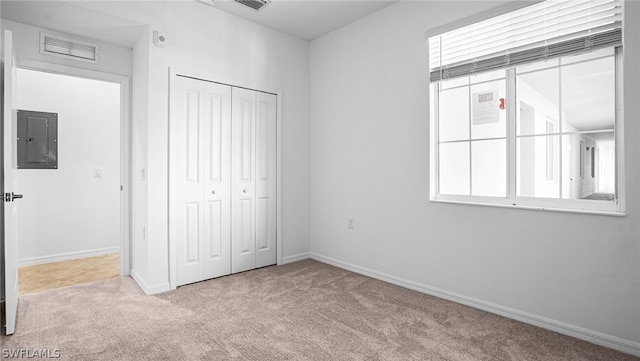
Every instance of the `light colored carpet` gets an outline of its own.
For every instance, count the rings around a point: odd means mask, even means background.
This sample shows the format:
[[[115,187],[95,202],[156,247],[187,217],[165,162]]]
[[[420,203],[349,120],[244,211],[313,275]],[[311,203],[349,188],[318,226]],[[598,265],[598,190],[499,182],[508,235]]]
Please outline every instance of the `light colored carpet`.
[[[119,278],[21,296],[16,334],[1,340],[3,349],[59,349],[61,359],[84,360],[450,360],[604,360],[609,361],[640,360],[631,356],[495,315],[409,290],[311,260],[265,268],[182,287],[175,291],[157,296],[145,296],[130,278]]]

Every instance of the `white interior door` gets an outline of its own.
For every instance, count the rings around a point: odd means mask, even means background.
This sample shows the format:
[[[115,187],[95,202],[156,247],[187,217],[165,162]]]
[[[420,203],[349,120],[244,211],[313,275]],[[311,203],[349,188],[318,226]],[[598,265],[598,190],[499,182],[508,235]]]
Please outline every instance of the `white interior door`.
[[[276,247],[276,216],[277,212],[276,203],[276,193],[277,189],[276,176],[277,170],[276,166],[277,152],[276,136],[277,98],[274,94],[258,92],[257,97],[256,122],[256,228],[256,268],[276,264],[277,260]]]
[[[277,152],[276,135],[277,95],[233,87],[232,95],[232,185],[232,273],[240,272],[276,263],[276,192],[277,188],[276,177],[277,170],[276,166]]]
[[[4,135],[3,139],[4,163],[4,225],[5,271],[6,335],[14,334],[17,313],[18,295],[18,260],[17,237],[17,209],[14,200],[22,196],[14,194],[16,190],[17,162],[15,155],[17,138],[16,139],[17,119],[16,94],[17,83],[12,34],[11,31],[5,30],[4,37],[4,100],[3,127]]]
[[[172,234],[176,247],[176,284],[181,285],[230,274],[231,270],[231,206],[230,167],[231,87],[214,83],[177,76],[175,88],[175,111],[171,126],[171,151],[172,155],[171,172],[171,198]]]
[[[255,145],[256,91],[234,87],[232,91],[232,156],[231,160],[232,204],[232,273],[241,272],[255,268],[256,229],[255,224],[256,191],[255,172]]]

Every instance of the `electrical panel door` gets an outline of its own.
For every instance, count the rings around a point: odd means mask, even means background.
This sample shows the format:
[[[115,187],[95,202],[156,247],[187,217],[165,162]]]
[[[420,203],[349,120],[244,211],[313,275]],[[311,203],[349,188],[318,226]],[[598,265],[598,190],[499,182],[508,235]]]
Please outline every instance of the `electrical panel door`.
[[[58,164],[57,149],[57,113],[52,113],[23,110],[17,110],[17,165],[18,169],[57,169]]]

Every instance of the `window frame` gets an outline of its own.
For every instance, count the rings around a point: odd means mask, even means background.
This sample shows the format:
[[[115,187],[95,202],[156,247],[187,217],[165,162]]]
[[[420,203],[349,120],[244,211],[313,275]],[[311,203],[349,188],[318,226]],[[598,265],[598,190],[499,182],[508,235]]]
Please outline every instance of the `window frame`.
[[[557,175],[555,171],[555,164],[554,160],[557,149],[554,139],[549,136],[549,134],[555,134],[556,132],[557,121],[554,120],[547,116],[547,118],[545,121],[546,133],[547,135],[545,139],[545,179],[547,183],[552,184],[557,181]]]
[[[623,47],[617,45],[614,49],[615,69],[615,115],[614,126],[615,148],[615,199],[611,201],[605,201],[577,199],[531,197],[516,196],[517,148],[516,141],[517,137],[515,126],[517,117],[516,88],[516,80],[515,67],[506,68],[507,123],[506,128],[507,148],[506,197],[492,197],[472,195],[439,194],[439,128],[439,97],[441,82],[434,82],[429,85],[430,116],[430,143],[431,157],[430,178],[431,182],[430,193],[430,201],[474,205],[503,207],[549,211],[572,212],[620,216],[625,216],[625,198],[624,137],[623,78],[622,74],[623,64]]]

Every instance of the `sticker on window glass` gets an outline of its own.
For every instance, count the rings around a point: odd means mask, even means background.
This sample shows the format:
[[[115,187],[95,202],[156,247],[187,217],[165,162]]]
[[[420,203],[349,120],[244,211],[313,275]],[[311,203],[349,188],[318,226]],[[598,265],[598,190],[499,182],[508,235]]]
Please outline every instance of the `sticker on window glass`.
[[[472,112],[473,125],[489,124],[494,123],[500,123],[499,113],[498,90],[492,90],[490,91],[486,91],[475,93],[473,93]]]

